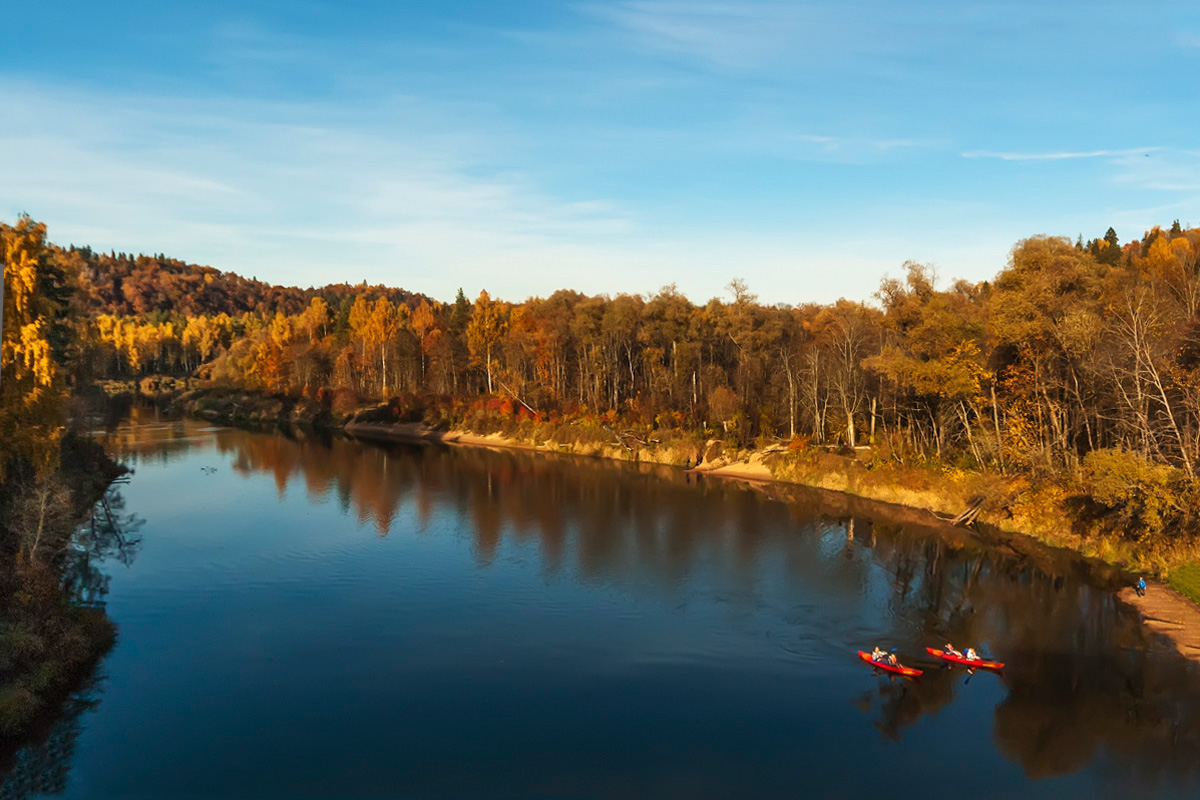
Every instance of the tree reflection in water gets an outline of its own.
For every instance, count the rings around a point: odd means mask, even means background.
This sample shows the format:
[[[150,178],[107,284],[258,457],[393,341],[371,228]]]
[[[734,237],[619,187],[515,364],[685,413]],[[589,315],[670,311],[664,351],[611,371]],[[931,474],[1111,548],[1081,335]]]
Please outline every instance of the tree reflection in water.
[[[31,742],[12,751],[0,750],[0,800],[22,800],[30,796],[62,794],[65,790],[77,739],[83,728],[82,714],[99,704],[103,680],[99,665],[84,687],[65,700],[53,721],[47,720],[40,733],[35,730]],[[63,584],[65,594],[72,603],[102,607],[109,584],[109,576],[104,570],[105,565],[116,562],[129,567],[141,543],[137,532],[144,522],[135,515],[125,513],[125,504],[118,485],[114,484],[94,506],[87,520],[77,528],[64,555]]]
[[[62,794],[66,790],[77,739],[83,729],[82,714],[98,704],[100,689],[92,682],[88,687],[76,693],[64,703],[57,718],[46,733],[38,737],[36,742],[25,746],[0,760],[0,770],[4,777],[0,787],[0,800],[23,800],[33,796]]]
[[[924,646],[950,641],[978,646],[1010,664],[1001,675],[977,675],[966,685],[963,671],[932,667],[920,681],[888,681],[856,702],[886,738],[898,738],[917,721],[950,705],[959,691],[978,689],[976,681],[999,681],[1004,693],[990,723],[996,747],[1034,779],[1077,772],[1106,752],[1119,756],[1106,762],[1144,784],[1195,781],[1200,760],[1200,678],[1196,667],[1147,634],[1134,613],[1115,600],[1112,572],[1060,551],[937,525],[917,513],[801,488],[698,480],[669,468],[484,450],[364,445],[344,438],[254,434],[181,420],[168,429],[122,428],[112,440],[124,460],[167,459],[197,443],[215,447],[239,473],[270,475],[280,495],[300,487],[313,499],[334,498],[344,511],[386,538],[398,519],[415,520],[423,531],[439,508],[451,507],[469,519],[475,557],[482,567],[492,563],[505,540],[536,543],[545,571],[571,570],[583,582],[651,584],[670,591],[703,569],[717,572],[724,590],[737,602],[751,602],[767,571],[785,570],[787,580],[810,588],[829,608],[874,608],[908,659],[920,662]],[[806,610],[784,618],[801,631],[811,622]]]

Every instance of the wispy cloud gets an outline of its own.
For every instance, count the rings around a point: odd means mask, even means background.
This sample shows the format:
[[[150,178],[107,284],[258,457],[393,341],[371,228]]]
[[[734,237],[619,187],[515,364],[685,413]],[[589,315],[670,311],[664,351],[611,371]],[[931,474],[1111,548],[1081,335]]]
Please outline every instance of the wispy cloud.
[[[1200,150],[1161,149],[1150,157],[1143,157],[1137,152],[1113,160],[1116,167],[1114,180],[1124,186],[1159,193],[1168,193],[1190,197],[1193,204],[1200,199]]]
[[[0,212],[28,211],[51,222],[55,239],[129,250],[164,250],[226,268],[298,282],[348,279],[390,280],[444,296],[445,265],[457,264],[464,279],[481,282],[492,268],[561,269],[579,262],[589,245],[629,235],[633,225],[617,204],[603,197],[558,197],[542,191],[534,180],[509,166],[484,143],[433,126],[438,111],[409,105],[371,130],[341,125],[337,109],[318,106],[247,104],[136,95],[82,93],[3,82],[0,92],[23,124],[0,129],[0,150],[11,154],[0,191]],[[404,116],[423,122],[420,130],[405,130]]]
[[[767,300],[829,300],[841,294],[868,297],[882,270],[877,254],[833,261],[814,252],[809,234],[799,228],[781,236],[691,225],[655,227],[611,197],[554,193],[496,149],[487,129],[477,137],[461,132],[472,127],[456,106],[453,120],[440,122],[444,111],[411,101],[391,104],[393,117],[375,120],[371,127],[345,124],[340,109],[322,106],[82,91],[0,80],[12,124],[0,129],[0,150],[11,154],[0,189],[0,219],[25,210],[49,224],[53,240],[131,252],[160,252],[281,283],[305,285],[339,281],[385,282],[448,299],[460,285],[470,292],[485,288],[514,299],[567,287],[591,293],[652,292],[671,281],[699,300],[717,294],[735,272],[749,279]],[[840,263],[842,278],[837,287],[811,277]],[[817,147],[837,143],[836,137],[814,136]]]
[[[861,164],[894,161],[904,153],[929,149],[938,146],[933,140],[915,137],[909,138],[899,137],[796,133],[789,131],[781,124],[750,126],[748,130],[730,137],[731,143],[728,147],[763,155],[769,155],[782,161],[805,162],[825,164]]]
[[[512,31],[434,4],[416,4],[346,25],[334,7],[300,9],[280,27],[251,12],[182,29],[139,21],[109,21],[85,38],[107,44],[49,61],[26,54],[0,70],[0,146],[7,155],[0,187],[0,218],[25,210],[49,222],[54,239],[122,250],[161,251],[281,282],[385,281],[448,298],[459,284],[517,297],[567,286],[588,292],[647,291],[673,281],[698,298],[717,294],[732,274],[743,274],[765,298],[791,301],[870,296],[882,272],[909,257],[940,261],[947,274],[981,278],[994,272],[1010,242],[1037,230],[1086,230],[1111,209],[1159,206],[1196,195],[1198,159],[1182,151],[1197,114],[1159,74],[1166,58],[1191,58],[1155,29],[1152,49],[1128,34],[1133,12],[1119,20],[1132,56],[1121,62],[1093,62],[1095,35],[1060,36],[1071,13],[1052,4],[994,7],[940,0],[917,9],[894,3],[845,4],[830,0],[575,0],[582,14],[505,14]],[[1004,162],[1014,177],[983,188],[962,176]],[[1089,149],[1098,143],[1129,144],[1129,130],[1154,131],[1159,148]],[[1078,86],[1095,86],[1125,99],[1117,116],[1097,105]],[[1071,173],[1080,180],[1048,182],[1037,163]],[[157,59],[138,48],[157,35]]]
[[[638,0],[613,4],[589,3],[583,9],[629,32],[643,47],[694,57],[721,67],[742,69],[764,64],[780,54],[787,43],[816,26],[809,9],[799,5],[751,1],[737,3],[727,2],[673,2],[669,0]]]
[[[1037,162],[1077,161],[1094,163],[1081,168],[1080,177],[1097,181],[1099,186],[1109,186],[1102,194],[1112,205],[1105,209],[1094,211],[1095,216],[1120,227],[1122,234],[1145,230],[1172,218],[1190,219],[1200,203],[1200,151],[1171,147],[1151,147],[1034,153],[1003,153],[981,152],[961,154],[966,158],[994,158],[1008,161]],[[1087,222],[1081,217],[1080,226]]]
[[[1133,155],[1141,155],[1161,150],[1161,147],[1146,147],[1144,148],[1135,148],[1108,150],[1031,152],[966,151],[961,154],[963,158],[974,159],[994,159],[1006,161],[1049,161],[1106,158],[1115,158]]]
[[[865,71],[867,55],[891,54],[911,48],[912,42],[885,35],[882,20],[865,18],[840,4],[824,2],[788,2],[780,0],[716,0],[689,2],[678,0],[629,0],[615,3],[584,2],[580,6],[584,13],[611,25],[642,51],[679,56],[718,70],[740,72],[778,66],[785,63],[804,63],[816,65],[851,64]]]

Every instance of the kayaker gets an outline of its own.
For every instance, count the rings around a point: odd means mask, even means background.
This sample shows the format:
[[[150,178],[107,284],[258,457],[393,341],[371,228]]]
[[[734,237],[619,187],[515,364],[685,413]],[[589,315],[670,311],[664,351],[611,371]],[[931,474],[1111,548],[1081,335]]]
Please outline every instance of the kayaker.
[[[877,646],[875,646],[872,652],[871,657],[873,661],[878,662],[883,660],[887,654]]]
[[[1143,577],[1139,577],[1139,579],[1136,585],[1136,592],[1138,596],[1145,596],[1147,585]]]
[[[954,648],[952,644],[946,643],[943,649],[945,654],[960,658],[962,657],[962,653]]]
[[[964,658],[969,661],[979,660],[975,650],[972,648],[968,647],[965,652]]]

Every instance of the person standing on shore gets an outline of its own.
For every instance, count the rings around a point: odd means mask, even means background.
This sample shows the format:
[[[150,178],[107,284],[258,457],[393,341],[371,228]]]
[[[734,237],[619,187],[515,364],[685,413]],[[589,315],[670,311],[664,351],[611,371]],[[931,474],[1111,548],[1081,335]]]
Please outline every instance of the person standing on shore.
[[[1146,592],[1147,585],[1143,577],[1139,577],[1139,579],[1135,587],[1136,592],[1139,597],[1145,596]]]

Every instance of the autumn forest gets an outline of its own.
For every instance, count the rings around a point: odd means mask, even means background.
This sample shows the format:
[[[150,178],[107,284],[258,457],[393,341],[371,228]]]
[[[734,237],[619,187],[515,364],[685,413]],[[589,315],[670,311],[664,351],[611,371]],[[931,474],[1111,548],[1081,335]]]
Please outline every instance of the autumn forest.
[[[686,430],[748,448],[779,441],[796,448],[867,449],[884,461],[1047,479],[1066,476],[1086,482],[1093,499],[1108,507],[1138,536],[1191,529],[1190,511],[1179,499],[1196,491],[1200,430],[1200,230],[1171,225],[1122,244],[1112,229],[1092,240],[1037,236],[1018,242],[994,279],[977,283],[941,280],[929,267],[909,262],[867,301],[772,306],[760,304],[746,283],[733,279],[725,296],[698,305],[669,285],[654,295],[586,296],[568,289],[514,303],[484,292],[444,302],[386,286],[336,284],[309,290],[276,286],[166,257],[109,253],[48,244],[44,227],[24,218],[5,230],[9,252],[38,268],[45,348],[23,351],[36,381],[55,370],[76,387],[98,381],[193,375],[219,385],[308,400],[338,414],[381,400],[458,424],[474,410],[542,421],[598,419],[643,430]]]

